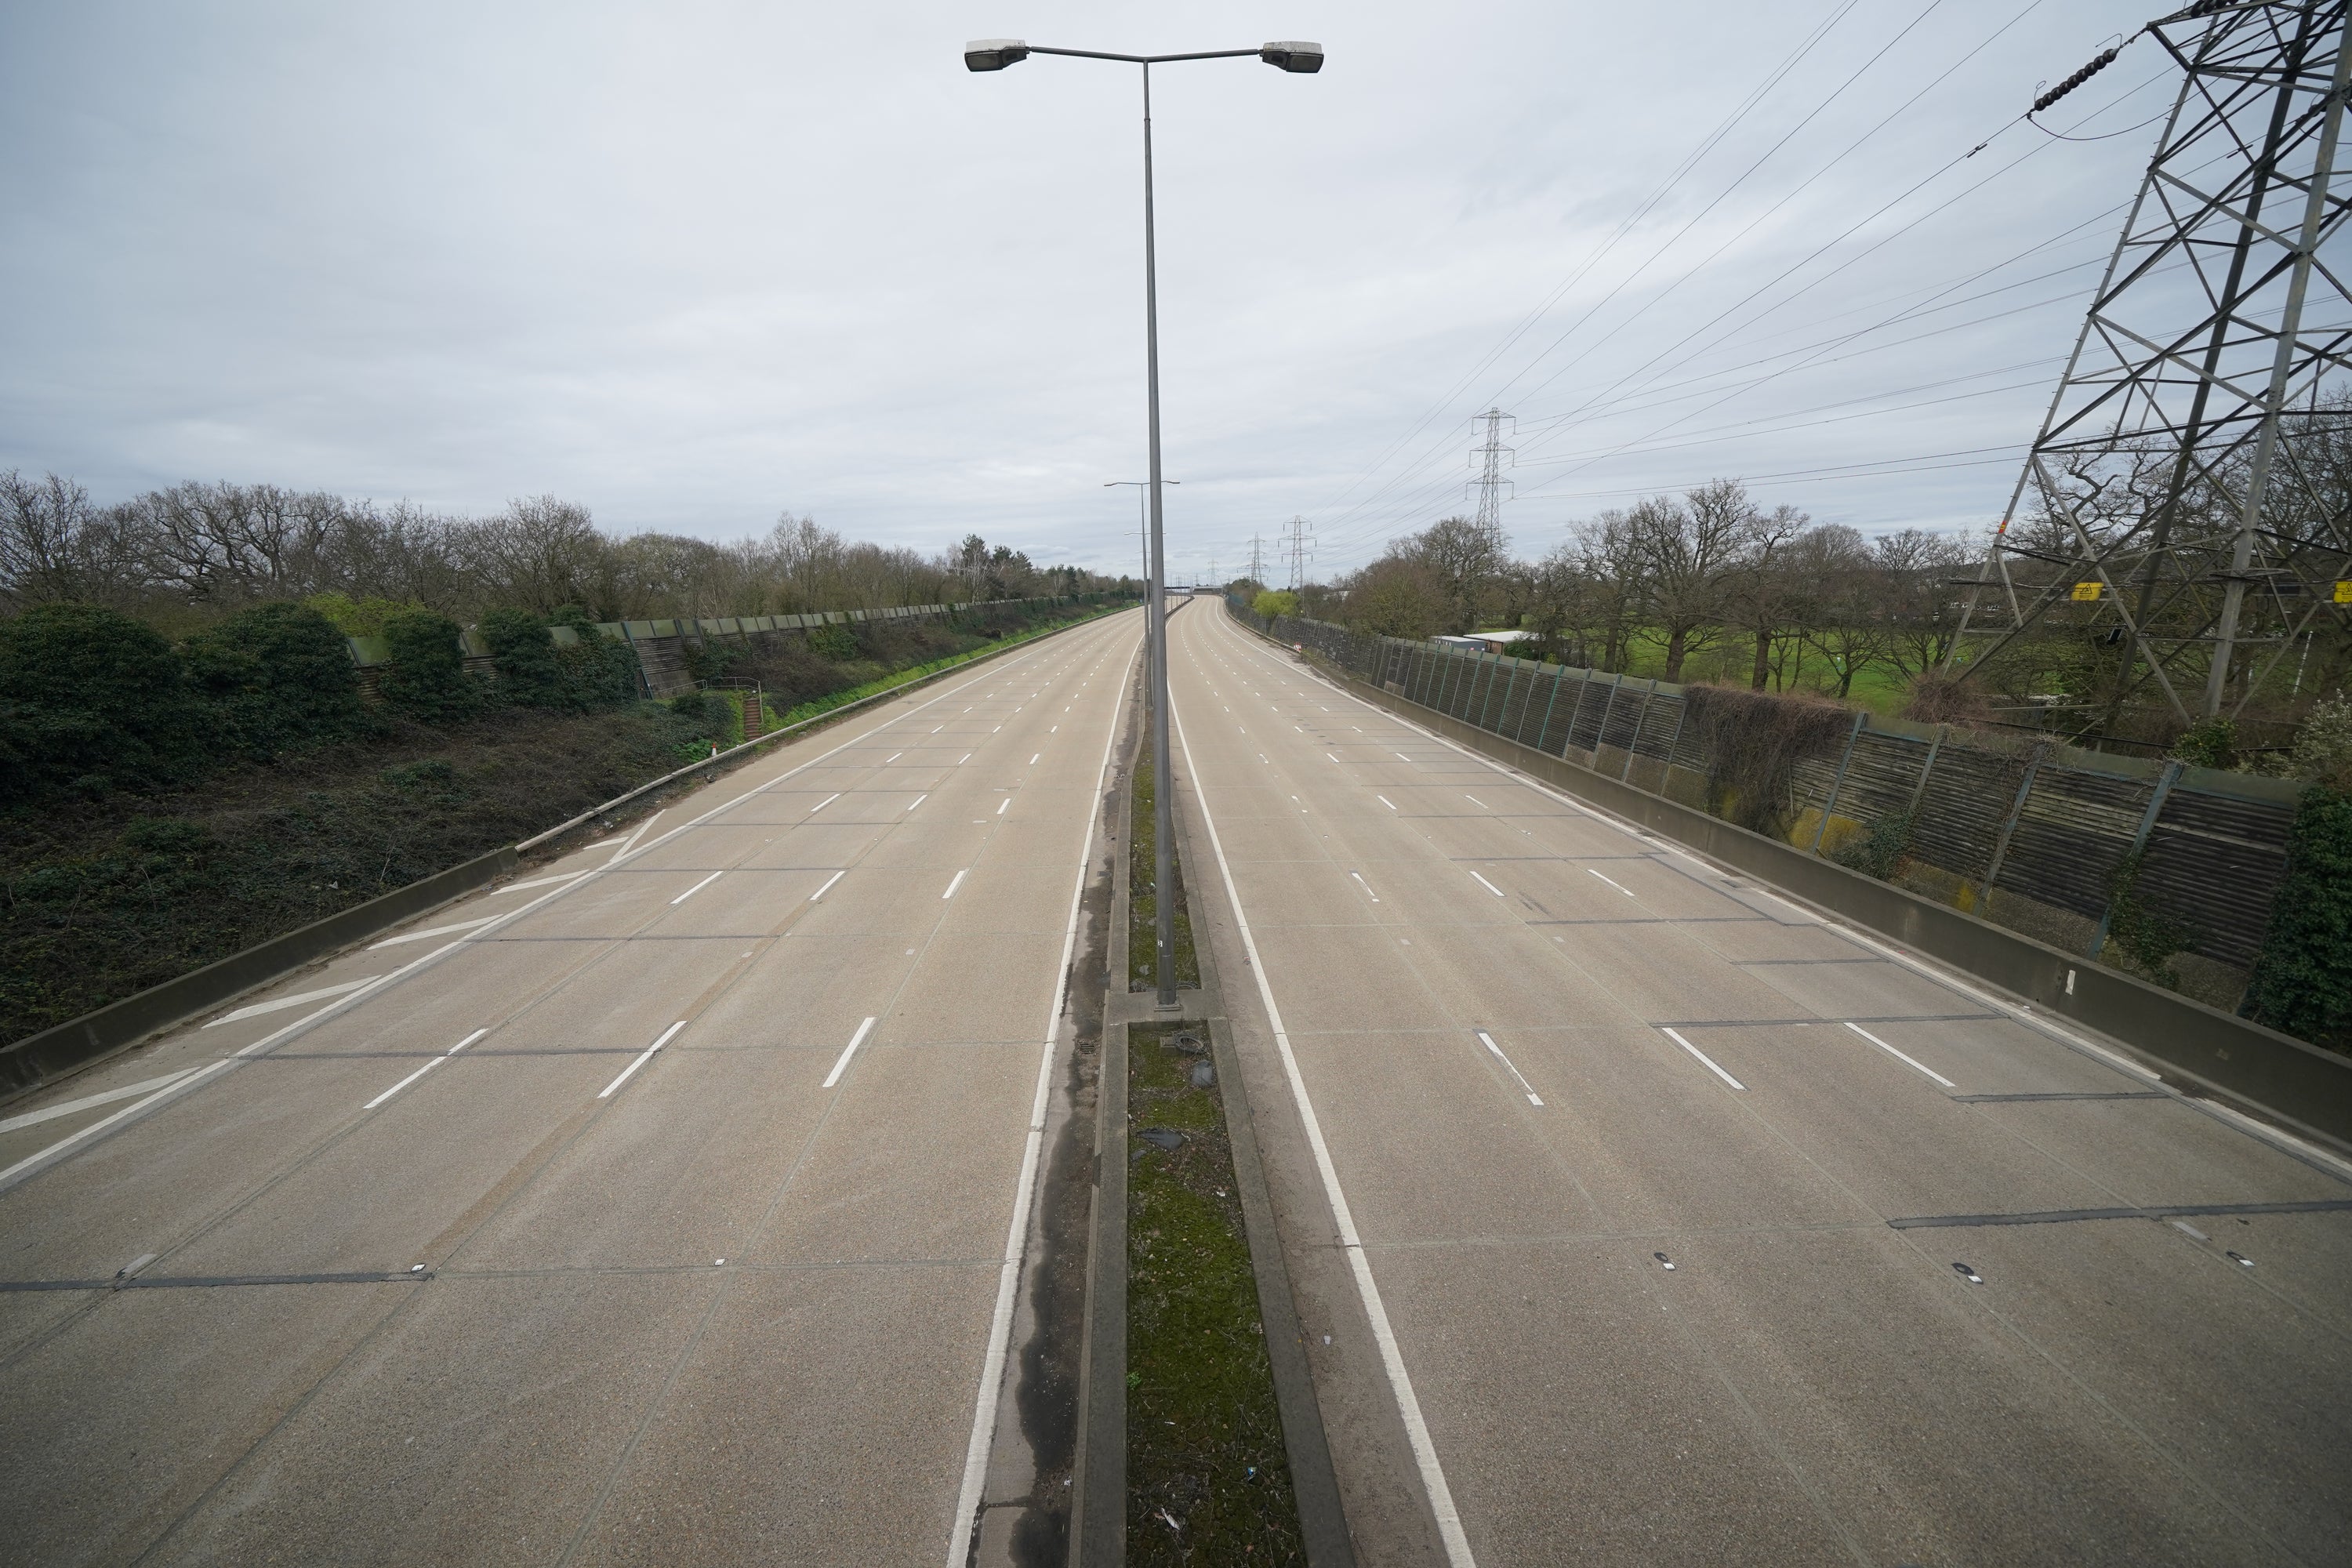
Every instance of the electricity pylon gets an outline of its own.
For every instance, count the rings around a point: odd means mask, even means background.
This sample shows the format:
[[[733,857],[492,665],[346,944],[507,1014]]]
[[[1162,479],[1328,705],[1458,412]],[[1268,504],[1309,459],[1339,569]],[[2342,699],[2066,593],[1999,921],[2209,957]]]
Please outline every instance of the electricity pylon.
[[[1514,417],[1493,406],[1481,417],[1486,426],[1485,443],[1472,450],[1471,463],[1481,469],[1480,477],[1468,486],[1477,496],[1476,520],[1483,531],[1500,528],[1500,504],[1510,497],[1503,492],[1513,488],[1511,481],[1502,478],[1502,468],[1515,465],[1514,449],[1500,443],[1501,422]]]
[[[2347,563],[2352,499],[2339,456],[2352,432],[2352,294],[2341,240],[2348,203],[2331,192],[2352,61],[2345,47],[2346,0],[2204,0],[2144,28],[2183,68],[2181,87],[2043,423],[1969,595],[1960,628],[1990,618],[2000,633],[1969,666],[1979,669],[2037,625],[2053,617],[2120,649],[2110,700],[2117,705],[2152,682],[2181,721],[2240,710],[2274,662],[2317,617],[2352,613]],[[1946,668],[1957,665],[1964,645],[1956,637]]]

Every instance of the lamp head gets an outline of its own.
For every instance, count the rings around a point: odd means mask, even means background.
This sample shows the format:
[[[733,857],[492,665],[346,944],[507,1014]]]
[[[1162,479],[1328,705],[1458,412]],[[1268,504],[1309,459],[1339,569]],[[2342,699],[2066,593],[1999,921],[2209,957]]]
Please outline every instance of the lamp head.
[[[1324,61],[1323,47],[1314,42],[1290,40],[1267,42],[1262,46],[1259,54],[1262,60],[1291,73],[1312,74],[1320,70]]]
[[[1014,39],[983,39],[969,42],[964,47],[964,61],[969,71],[978,72],[1000,70],[1028,57],[1029,49],[1024,41]]]

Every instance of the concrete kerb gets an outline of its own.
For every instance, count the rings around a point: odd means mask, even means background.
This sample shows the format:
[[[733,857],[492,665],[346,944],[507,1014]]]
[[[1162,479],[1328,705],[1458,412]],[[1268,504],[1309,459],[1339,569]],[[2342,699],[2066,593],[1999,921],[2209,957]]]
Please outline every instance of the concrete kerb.
[[[1129,991],[1129,848],[1133,828],[1133,776],[1141,734],[1128,752],[1119,780],[1118,841],[1116,846],[1101,1084],[1098,1089],[1094,1199],[1070,1545],[1070,1568],[1115,1568],[1124,1562],[1126,1477],[1127,1084],[1130,1026],[1192,1022],[1207,1026],[1285,1444],[1307,1556],[1311,1568],[1354,1568],[1352,1546],[1245,1088],[1204,926],[1195,921],[1195,951],[1201,970],[1200,990],[1181,993],[1178,1009],[1161,1010],[1153,993]],[[1180,788],[1173,815],[1181,864],[1194,868],[1193,839]],[[1189,872],[1181,880],[1188,907],[1198,917]]]
[[[1706,814],[1451,718],[1318,659],[1313,661],[1354,695],[1769,884],[1771,888],[2025,1001],[2026,1010],[2068,1020],[2121,1042],[2158,1068],[2168,1079],[2233,1105],[2339,1152],[2352,1152],[2352,1059],[2336,1055]]]
[[[310,963],[490,884],[516,868],[520,856],[635,800],[748,758],[754,747],[801,735],[875,702],[893,699],[1040,640],[1087,626],[1118,609],[999,644],[952,665],[759,737],[637,787],[514,846],[496,849],[50,1028],[0,1047],[0,1105],[90,1067],[244,994],[266,986]]]

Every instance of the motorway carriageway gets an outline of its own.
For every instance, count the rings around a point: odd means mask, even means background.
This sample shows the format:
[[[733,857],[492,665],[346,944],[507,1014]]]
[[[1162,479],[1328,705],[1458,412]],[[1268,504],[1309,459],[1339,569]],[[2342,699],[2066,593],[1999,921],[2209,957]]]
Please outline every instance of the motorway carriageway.
[[[2170,1092],[2123,1054],[1833,923],[1345,693],[1209,605],[1171,621],[1179,801],[1192,829],[1187,880],[1235,1031],[1360,1561],[1421,1563],[2324,1563],[2352,1559],[2352,1172],[2332,1157]]]
[[[0,1555],[3,1563],[961,1563],[996,1441],[1019,1257],[1043,1140],[1070,1049],[1063,1016],[1090,844],[1142,625],[1129,613],[1053,637],[767,753],[613,840],[594,844],[39,1095],[0,1116]]]

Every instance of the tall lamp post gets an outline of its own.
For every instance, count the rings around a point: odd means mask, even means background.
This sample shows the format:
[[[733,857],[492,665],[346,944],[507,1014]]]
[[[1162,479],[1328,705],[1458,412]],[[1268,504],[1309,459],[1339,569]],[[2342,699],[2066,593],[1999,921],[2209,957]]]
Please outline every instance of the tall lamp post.
[[[1149,73],[1153,65],[1203,59],[1254,57],[1292,74],[1313,74],[1320,69],[1325,56],[1318,43],[1276,40],[1254,48],[1145,57],[1034,46],[1014,39],[986,39],[968,43],[963,53],[968,69],[976,72],[1001,70],[1034,54],[1132,63],[1141,67],[1143,121],[1143,176],[1147,349],[1150,550],[1147,616],[1155,788],[1155,890],[1158,1004],[1170,1008],[1177,1005],[1171,873],[1172,784],[1168,728],[1165,580],[1157,330],[1156,272]]]

